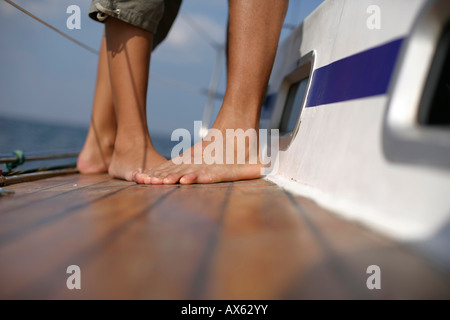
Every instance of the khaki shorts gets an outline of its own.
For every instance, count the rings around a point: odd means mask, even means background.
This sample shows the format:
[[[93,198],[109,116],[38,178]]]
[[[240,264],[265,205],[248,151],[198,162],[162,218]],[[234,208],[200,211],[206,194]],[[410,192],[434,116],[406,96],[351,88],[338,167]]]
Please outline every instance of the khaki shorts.
[[[92,0],[89,12],[89,16],[94,20],[102,22],[110,16],[138,27],[153,33],[153,49],[165,39],[177,15],[182,0]]]

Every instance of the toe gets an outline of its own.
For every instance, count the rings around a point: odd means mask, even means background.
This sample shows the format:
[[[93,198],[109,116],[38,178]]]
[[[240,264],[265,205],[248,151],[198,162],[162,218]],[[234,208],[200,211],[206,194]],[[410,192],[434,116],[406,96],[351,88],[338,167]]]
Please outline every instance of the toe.
[[[197,182],[197,174],[193,173],[189,173],[189,174],[184,175],[179,179],[180,184],[192,184]]]
[[[150,184],[160,185],[163,184],[163,180],[157,177],[151,177],[149,178]]]
[[[152,177],[148,175],[144,175],[146,176],[143,176],[143,183],[149,185],[147,184],[152,184]]]
[[[133,176],[133,180],[137,183],[142,184],[146,183],[144,181],[147,175],[143,173],[135,172]]]
[[[214,175],[210,173],[202,173],[204,174],[199,174],[199,176],[197,178],[197,183],[206,184],[216,183],[224,181],[220,175]]]
[[[163,179],[163,183],[166,184],[174,184],[180,181],[181,175],[177,173],[173,173],[168,175]]]

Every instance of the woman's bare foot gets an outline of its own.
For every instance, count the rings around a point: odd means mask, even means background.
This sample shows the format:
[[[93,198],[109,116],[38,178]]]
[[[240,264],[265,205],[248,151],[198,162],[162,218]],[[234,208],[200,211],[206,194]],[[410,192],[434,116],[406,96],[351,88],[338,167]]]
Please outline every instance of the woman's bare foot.
[[[126,139],[128,140],[123,140],[118,137],[109,167],[108,172],[112,177],[129,181],[133,181],[134,176],[135,174],[158,166],[166,162],[168,160],[161,156],[152,146],[150,138],[134,140]]]
[[[81,174],[91,174],[107,172],[110,164],[114,149],[115,133],[110,134],[106,134],[103,131],[103,137],[99,138],[96,131],[91,124],[84,146],[77,160],[77,167]]]

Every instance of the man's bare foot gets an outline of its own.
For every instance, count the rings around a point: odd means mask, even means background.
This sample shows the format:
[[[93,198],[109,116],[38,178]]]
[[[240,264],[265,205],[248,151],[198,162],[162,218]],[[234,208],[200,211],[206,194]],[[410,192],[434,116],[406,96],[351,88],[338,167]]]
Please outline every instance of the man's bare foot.
[[[167,161],[161,165],[145,172],[136,174],[134,179],[137,183],[146,184],[172,184],[179,183],[183,184],[202,183],[202,184],[242,180],[260,178],[263,167],[258,160],[257,143],[258,138],[256,130],[252,127],[244,125],[240,127],[235,125],[217,125],[210,130],[206,138],[191,148],[183,154],[171,160]],[[227,129],[221,129],[225,127],[232,128],[234,133],[240,138],[227,139]],[[245,138],[245,133],[250,134],[252,131],[254,134],[252,138]],[[252,158],[249,146],[254,146]],[[237,151],[244,151],[240,159]],[[221,148],[212,148],[217,147],[219,142],[223,147]],[[218,149],[223,152],[217,153]],[[237,133],[239,129],[241,129],[240,133]]]
[[[77,167],[81,174],[91,174],[107,172],[110,164],[114,149],[115,133],[106,134],[101,138],[96,135],[95,131],[91,125],[84,146],[77,159]]]
[[[150,139],[146,139],[146,142],[140,143],[129,141],[126,143],[118,143],[116,140],[116,145],[112,157],[108,172],[112,177],[129,181],[133,181],[134,176],[135,174],[158,166],[166,162],[168,160],[161,156],[152,146]]]
[[[144,174],[136,174],[135,179],[136,183],[153,184],[174,184],[178,183],[183,184],[192,184],[194,183],[205,184],[243,180],[256,179],[261,177],[261,170],[262,166],[258,164],[210,164],[190,164],[192,165],[183,164],[179,165],[173,164],[170,160],[165,163],[168,166],[160,166]]]
[[[227,65],[227,84],[222,106],[212,128],[222,132],[220,140],[224,140],[224,134],[228,129],[257,130],[260,118],[261,109],[277,48],[279,37],[288,5],[288,1],[274,1],[250,0],[244,1],[230,0],[229,5]],[[135,181],[139,183],[154,184],[171,184],[210,183],[257,178],[261,176],[263,167],[258,151],[255,163],[249,155],[245,154],[244,160],[231,163],[226,160],[223,165],[215,161],[210,163],[201,160],[199,164],[177,164],[179,156],[154,169],[144,173],[135,175]],[[237,153],[243,149],[229,144],[234,142],[227,138],[221,143],[224,147],[221,155],[223,159],[236,159],[231,153]],[[207,152],[213,141],[204,141],[196,147],[204,151],[201,159],[206,152],[206,158],[221,159]],[[196,145],[190,151],[194,161]],[[251,140],[247,146],[244,142],[244,148],[252,145]]]

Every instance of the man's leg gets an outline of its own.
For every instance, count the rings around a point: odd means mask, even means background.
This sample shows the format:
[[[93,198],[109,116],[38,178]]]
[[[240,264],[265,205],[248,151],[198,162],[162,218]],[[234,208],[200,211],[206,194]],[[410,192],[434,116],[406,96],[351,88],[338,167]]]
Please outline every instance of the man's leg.
[[[93,104],[93,108],[91,121],[87,137],[83,148],[78,158],[77,167],[81,173],[98,173],[107,172],[110,164],[113,152],[117,126],[114,108],[111,93],[111,86],[108,67],[106,44],[106,40],[103,36],[101,43],[98,65],[96,85]]]
[[[107,49],[112,95],[117,124],[117,131],[111,163],[107,172],[114,177],[129,180],[133,180],[133,173],[156,166],[167,160],[157,153],[153,147],[148,131],[146,113],[146,100],[152,40],[152,33],[132,25],[110,17],[106,21],[106,35]]]
[[[229,0],[229,40],[227,86],[224,101],[213,127],[221,131],[225,137],[225,129],[258,129],[261,107],[274,60],[282,26],[288,5],[288,0],[248,0],[244,1],[236,0]],[[138,183],[159,184],[163,183],[170,184],[179,182],[184,184],[195,183],[209,183],[257,178],[261,176],[261,166],[253,164],[236,164],[232,165],[214,164],[185,164],[177,165],[170,161],[145,173],[136,175],[135,179]],[[202,149],[207,146],[209,142],[203,142]],[[230,141],[224,141],[224,150]]]

